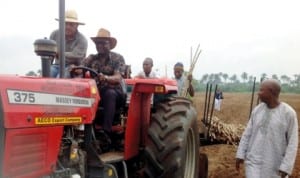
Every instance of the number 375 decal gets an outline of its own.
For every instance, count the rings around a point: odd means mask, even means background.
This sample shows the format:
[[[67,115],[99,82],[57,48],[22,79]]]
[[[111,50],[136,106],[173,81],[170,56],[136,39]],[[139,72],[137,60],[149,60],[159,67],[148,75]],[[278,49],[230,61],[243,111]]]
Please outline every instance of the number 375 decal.
[[[7,91],[9,102],[9,103],[13,103],[26,104],[34,104],[36,102],[36,98],[35,93],[30,92],[26,91],[10,90]]]
[[[20,103],[34,103],[35,101],[35,97],[34,93],[20,92],[15,92],[13,93],[14,97],[14,101]]]

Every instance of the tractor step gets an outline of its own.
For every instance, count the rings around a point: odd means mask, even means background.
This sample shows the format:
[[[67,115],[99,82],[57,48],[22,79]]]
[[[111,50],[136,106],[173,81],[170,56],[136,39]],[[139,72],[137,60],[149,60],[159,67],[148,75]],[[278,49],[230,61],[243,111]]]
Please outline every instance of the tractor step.
[[[113,151],[115,152],[108,152],[98,155],[98,158],[101,160],[102,164],[103,165],[93,166],[95,165],[89,166],[89,176],[87,177],[98,178],[115,178],[119,177],[118,174],[119,171],[114,163],[122,163],[123,167],[123,168],[122,172],[124,173],[124,177],[128,177],[127,172],[127,166],[124,160],[124,152],[119,152]]]
[[[108,164],[118,162],[120,162],[124,160],[124,152],[105,152],[107,153],[100,154],[99,157],[101,161],[103,161],[104,164]]]

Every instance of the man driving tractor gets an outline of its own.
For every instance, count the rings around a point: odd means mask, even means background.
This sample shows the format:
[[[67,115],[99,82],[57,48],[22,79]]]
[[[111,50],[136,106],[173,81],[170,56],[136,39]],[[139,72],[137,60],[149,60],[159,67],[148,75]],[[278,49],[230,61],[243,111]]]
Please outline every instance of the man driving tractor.
[[[125,95],[124,90],[122,84],[121,66],[125,64],[123,56],[117,53],[111,51],[111,49],[115,48],[117,41],[114,37],[111,37],[110,32],[102,27],[98,32],[96,37],[91,37],[95,44],[98,53],[89,55],[86,59],[83,60],[83,66],[85,66],[93,69],[99,74],[98,76],[100,83],[99,89],[101,98],[100,107],[103,107],[103,112],[101,113],[102,117],[96,117],[95,124],[95,131],[103,130],[106,134],[110,135],[113,121],[115,114],[117,104],[125,100]]]

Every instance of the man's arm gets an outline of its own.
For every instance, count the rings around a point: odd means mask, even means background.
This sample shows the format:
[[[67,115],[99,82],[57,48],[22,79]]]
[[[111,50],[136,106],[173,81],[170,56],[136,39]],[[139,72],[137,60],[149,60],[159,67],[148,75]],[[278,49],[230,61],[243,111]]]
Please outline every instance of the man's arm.
[[[72,45],[72,50],[70,51],[65,52],[65,59],[67,63],[73,64],[80,65],[82,59],[84,59],[86,55],[88,44],[87,40],[82,34],[78,32],[80,34],[77,34],[75,42],[74,43],[76,44],[69,44]],[[50,35],[50,38],[58,43],[59,43],[58,35],[58,30],[54,30]],[[57,53],[57,55],[56,59],[59,59],[59,53]],[[67,49],[67,46],[66,47]]]
[[[297,116],[294,110],[293,110],[288,113],[286,113],[284,117],[286,116],[289,119],[285,119],[289,121],[288,125],[287,134],[286,132],[287,145],[283,160],[282,161],[279,170],[281,172],[287,173],[287,174],[291,175],[295,161],[297,155],[298,143],[298,121]]]
[[[140,71],[134,78],[145,78],[145,74],[144,71]]]
[[[190,82],[188,90],[190,96],[193,97],[195,92],[194,91],[194,90],[193,86]]]
[[[253,118],[255,114],[253,114],[255,112],[252,112],[251,118],[250,119],[247,124],[247,126],[243,133],[240,141],[239,144],[236,155],[236,169],[239,173],[240,165],[244,162],[246,155],[246,154],[248,147],[250,139],[252,135],[253,123]]]
[[[189,85],[187,90],[190,96],[193,97],[195,92],[194,93],[194,89],[192,83],[192,78],[193,78],[191,74],[190,73],[187,77],[189,84]]]
[[[100,74],[99,77],[100,81],[105,81],[110,84],[120,84],[122,77],[120,73],[121,72],[115,71],[113,75],[109,76],[110,75],[106,75]]]
[[[79,43],[75,45],[75,47],[71,50],[73,51],[65,52],[66,59],[67,58],[82,59],[86,56],[87,46],[87,41],[83,40],[82,40],[80,41],[79,42]]]
[[[122,77],[125,76],[126,72],[126,65],[124,57],[122,55],[115,53],[112,52],[111,54],[116,56],[117,59],[119,63],[119,71]]]
[[[122,76],[120,70],[121,70],[120,65],[120,64],[124,65],[125,61],[123,57],[120,55],[116,55],[118,56],[111,56],[111,60],[113,60],[113,67],[114,71],[113,75],[104,75],[100,74],[100,81],[104,81],[103,80],[110,84],[120,84],[122,79]],[[111,53],[111,55],[117,54],[115,53]]]
[[[67,51],[65,52],[66,62],[72,64],[80,65],[82,59],[84,59],[86,55],[88,44],[87,40],[82,34],[78,32],[76,35],[76,38],[73,44],[67,44],[71,46],[67,46],[65,47],[71,49],[71,51]]]

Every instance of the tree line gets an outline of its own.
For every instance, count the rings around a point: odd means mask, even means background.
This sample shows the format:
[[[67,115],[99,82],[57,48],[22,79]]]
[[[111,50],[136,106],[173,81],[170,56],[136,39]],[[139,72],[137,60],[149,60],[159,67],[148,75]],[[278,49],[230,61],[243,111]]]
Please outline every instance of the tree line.
[[[269,77],[266,73],[260,74],[262,75],[258,78],[245,72],[239,75],[235,74],[231,75],[231,76],[226,73],[219,72],[221,73],[204,74],[200,80],[194,79],[193,84],[196,91],[201,92],[205,91],[208,84],[216,85],[220,88],[225,92],[252,92],[253,87],[254,85],[257,92],[259,84],[263,79],[267,78],[271,78],[280,81],[282,88],[282,93],[295,93],[300,94],[300,74],[295,74],[291,77],[284,75],[279,76],[274,74]],[[41,76],[41,69],[36,72],[30,70],[25,76]]]
[[[238,76],[237,74],[229,75],[226,73],[219,72],[221,73],[204,74],[200,80],[194,80],[193,83],[195,87],[196,91],[205,91],[206,89],[207,84],[218,85],[218,87],[222,89],[222,91],[229,92],[248,92],[253,90],[253,86],[257,92],[259,84],[263,79],[270,78],[278,80],[281,84],[283,93],[295,93],[300,94],[300,74],[296,74],[291,77],[284,75],[279,76],[275,74],[274,74],[269,77],[266,73],[260,74],[262,75],[258,78],[257,78],[252,75],[247,74],[249,73],[244,72]]]

